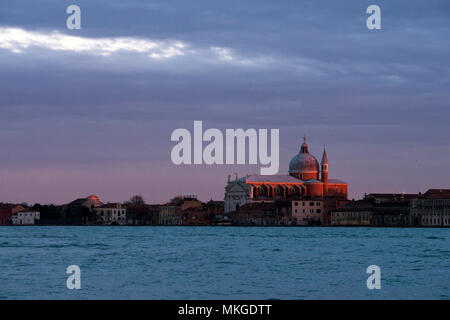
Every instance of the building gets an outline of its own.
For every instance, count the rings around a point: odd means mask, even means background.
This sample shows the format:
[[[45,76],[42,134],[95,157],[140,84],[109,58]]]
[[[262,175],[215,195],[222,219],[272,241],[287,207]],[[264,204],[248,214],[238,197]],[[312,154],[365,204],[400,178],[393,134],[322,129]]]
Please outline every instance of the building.
[[[300,225],[321,225],[324,223],[325,201],[321,198],[309,198],[311,199],[293,200],[292,203],[292,217],[294,218],[295,224]]]
[[[227,225],[231,224],[231,220],[228,216],[224,214],[224,201],[216,201],[211,199],[211,200],[206,203],[204,207],[211,217],[211,224],[214,225]]]
[[[331,218],[329,223],[334,226],[370,226],[372,222],[373,212],[373,201],[361,200],[350,202],[344,206],[344,208],[330,213]]]
[[[107,204],[101,205],[93,208],[95,215],[95,220],[94,220],[96,224],[109,225],[123,225],[127,224],[127,212],[126,208],[121,205],[123,204],[117,203],[109,203]]]
[[[284,201],[280,200],[273,202],[252,202],[239,207],[233,212],[229,213],[233,225],[257,225],[265,226],[288,225],[294,224],[291,213],[291,205],[290,201]]]
[[[446,227],[450,226],[450,189],[429,189],[428,191],[419,197],[411,201],[410,224],[414,226],[425,226]]]
[[[37,223],[40,218],[40,212],[33,210],[25,209],[21,211],[20,211],[11,216],[12,224],[15,225],[33,225]]]
[[[231,176],[228,176],[227,187],[226,185],[225,191],[224,212],[226,213],[233,212],[239,207],[249,203],[253,202],[251,196],[252,192],[252,188],[250,184],[247,184],[247,177],[239,178],[238,179],[237,175],[235,180],[231,180]]]
[[[391,227],[410,226],[410,205],[411,201],[419,196],[418,194],[386,194],[374,193],[365,195],[363,200],[353,201],[346,204],[343,209],[339,209],[331,211],[331,217],[330,224],[344,226],[368,226]]]
[[[371,224],[372,226],[395,227],[409,226],[409,221],[410,205],[409,201],[392,201],[394,202],[374,203],[373,208],[373,214]]]
[[[320,164],[314,156],[309,153],[305,138],[298,154],[293,157],[289,164],[289,171],[287,175],[250,175],[232,180],[229,175],[227,185],[225,188],[225,213],[236,211],[240,207],[249,203],[260,202],[270,202],[281,200],[300,201],[304,199],[315,199],[323,202],[321,205],[322,223],[327,224],[329,220],[328,212],[340,208],[347,202],[348,192],[348,184],[340,180],[328,178],[328,158],[325,150],[323,151],[322,160]]]
[[[181,225],[181,222],[180,209],[177,205],[165,204],[160,206],[159,217],[159,225]]]
[[[183,221],[182,217],[185,210],[191,208],[203,208],[203,203],[197,199],[196,195],[186,195],[184,196],[179,196],[172,198],[169,202],[165,204],[160,206],[159,217],[159,225],[182,225]]]
[[[238,207],[232,215],[232,225],[276,225],[276,210],[274,202],[263,203],[265,202],[257,202],[255,203],[248,203],[242,206]]]
[[[383,203],[407,202],[408,202],[419,197],[419,194],[394,193],[370,193],[364,195],[364,200],[371,201],[378,204]]]
[[[348,203],[350,203],[350,201],[341,197],[336,196],[330,196],[325,198],[324,203],[324,204],[323,225],[327,225],[331,224],[331,213],[332,211],[343,210]]]
[[[6,203],[0,203],[0,225],[5,225],[12,224],[12,219],[11,219],[13,215],[20,211],[23,211],[25,208],[21,205],[12,204]]]
[[[205,207],[201,207],[191,207],[181,211],[181,224],[184,225],[203,225],[201,226],[211,225],[214,217],[212,213],[207,211]]]
[[[127,212],[127,216],[128,224],[135,225],[158,225],[159,223],[160,205],[158,204],[151,205],[145,204],[129,204],[126,206]]]
[[[224,201],[215,201],[211,200],[201,205],[196,204],[192,206],[194,203],[190,203],[189,207],[181,211],[181,221],[182,225],[225,225],[230,223],[232,221],[225,221],[224,214]]]
[[[365,194],[364,200],[373,202],[373,214],[371,224],[373,226],[400,227],[409,225],[410,204],[412,200],[418,198],[420,194],[392,193],[394,194],[376,193]]]
[[[88,224],[95,221],[94,208],[103,205],[103,204],[96,195],[91,195],[86,198],[80,198],[75,200],[64,206],[64,210],[63,215],[65,221],[69,224]]]

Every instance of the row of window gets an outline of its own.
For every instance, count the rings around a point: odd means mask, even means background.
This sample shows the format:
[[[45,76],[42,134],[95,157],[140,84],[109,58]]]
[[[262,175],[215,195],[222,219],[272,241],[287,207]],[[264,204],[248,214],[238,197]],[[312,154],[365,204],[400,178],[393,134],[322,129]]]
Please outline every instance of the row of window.
[[[309,206],[321,206],[321,202],[311,202],[313,201],[309,202]],[[294,206],[298,206],[299,204],[300,203],[296,201],[295,203],[294,201]],[[306,203],[308,202],[303,201],[302,204],[302,206],[306,206]]]
[[[309,213],[315,213],[313,212],[320,213],[321,213],[321,209],[309,209]],[[306,209],[302,209],[302,213],[306,213]],[[293,211],[296,213],[298,213],[298,210],[296,209]]]
[[[431,218],[427,217],[429,218],[423,218],[422,221],[423,224],[427,224],[440,225],[441,223],[441,219],[437,218]],[[448,224],[448,222],[450,222],[447,218],[443,218],[442,221],[443,224]]]
[[[34,216],[36,217],[41,213],[29,213],[30,218],[31,217],[35,217]],[[22,217],[22,216],[26,216],[24,217],[28,216],[28,213],[25,213],[21,212],[17,214]]]
[[[106,213],[111,214],[109,213],[117,214],[115,213],[121,214],[125,214],[125,210],[116,210],[110,211],[112,210],[107,210]],[[97,211],[101,212],[103,211],[98,210]],[[102,212],[104,213],[104,211]]]

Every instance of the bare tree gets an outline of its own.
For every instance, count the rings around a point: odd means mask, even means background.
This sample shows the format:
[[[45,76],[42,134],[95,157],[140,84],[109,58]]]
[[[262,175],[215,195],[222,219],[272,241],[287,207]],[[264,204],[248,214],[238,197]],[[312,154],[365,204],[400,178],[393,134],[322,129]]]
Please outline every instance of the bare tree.
[[[138,195],[135,195],[130,198],[129,203],[131,203],[133,205],[144,205],[145,203],[145,202],[142,196]]]

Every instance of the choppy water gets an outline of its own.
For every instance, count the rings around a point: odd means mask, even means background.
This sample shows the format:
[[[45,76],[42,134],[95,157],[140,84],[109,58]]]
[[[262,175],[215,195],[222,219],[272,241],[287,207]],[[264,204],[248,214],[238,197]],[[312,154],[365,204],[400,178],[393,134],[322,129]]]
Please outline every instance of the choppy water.
[[[236,299],[450,299],[450,229],[345,228],[169,227],[0,227],[0,299]],[[70,265],[79,265],[81,269],[81,290],[67,290],[65,269]],[[373,263],[381,268],[381,290],[368,290],[366,268]]]

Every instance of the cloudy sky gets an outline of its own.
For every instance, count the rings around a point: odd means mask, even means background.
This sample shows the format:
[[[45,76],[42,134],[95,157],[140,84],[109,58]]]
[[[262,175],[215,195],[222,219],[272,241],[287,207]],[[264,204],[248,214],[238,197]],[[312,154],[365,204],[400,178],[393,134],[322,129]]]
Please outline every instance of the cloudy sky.
[[[202,120],[204,128],[280,128],[280,174],[287,173],[289,160],[299,151],[302,138],[305,134],[311,151],[319,160],[325,144],[330,164],[330,177],[348,181],[351,198],[358,198],[366,192],[423,192],[430,188],[450,188],[450,37],[450,2],[446,0],[370,1],[261,1],[210,1],[117,1],[1,0],[0,11],[0,202],[65,203],[79,197],[96,194],[104,201],[124,201],[134,194],[141,194],[150,203],[162,202],[178,194],[197,194],[201,200],[222,199],[228,174],[259,173],[259,166],[174,166],[171,161],[171,132],[177,128],[193,129],[193,120]],[[66,9],[71,3],[81,6],[81,30],[68,30]],[[381,6],[381,30],[368,30],[366,9],[371,3]]]

